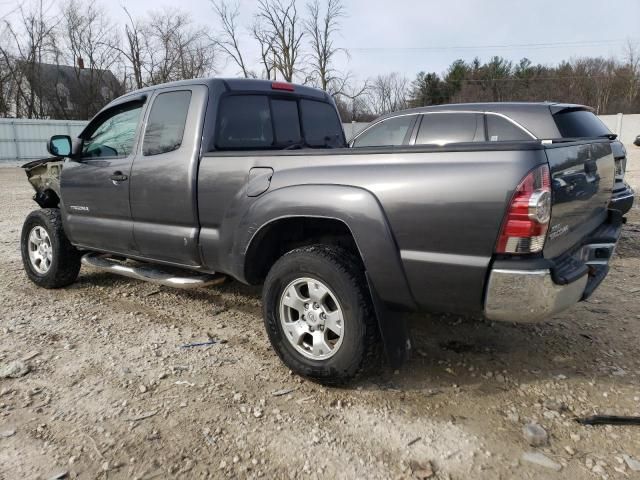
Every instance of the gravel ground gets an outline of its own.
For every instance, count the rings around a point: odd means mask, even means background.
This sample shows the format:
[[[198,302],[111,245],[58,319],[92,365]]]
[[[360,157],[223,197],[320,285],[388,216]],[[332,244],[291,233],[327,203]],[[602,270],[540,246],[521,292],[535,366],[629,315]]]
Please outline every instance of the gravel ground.
[[[547,322],[534,325],[501,324],[452,316],[416,315],[412,317],[416,354],[400,371],[385,370],[344,389],[324,388],[293,375],[281,364],[269,345],[261,321],[259,290],[231,282],[220,287],[188,292],[161,287],[83,268],[77,283],[58,292],[38,289],[28,281],[22,269],[18,238],[24,216],[36,206],[22,170],[2,167],[0,177],[0,370],[21,359],[30,371],[15,371],[16,378],[0,379],[0,479],[68,477],[75,478],[440,478],[639,478],[640,426],[580,426],[573,418],[600,413],[640,415],[640,209],[633,208],[609,276],[590,301],[581,304]],[[630,147],[629,179],[640,192],[640,148]],[[180,348],[183,344],[206,340],[210,336],[220,341],[208,347]]]

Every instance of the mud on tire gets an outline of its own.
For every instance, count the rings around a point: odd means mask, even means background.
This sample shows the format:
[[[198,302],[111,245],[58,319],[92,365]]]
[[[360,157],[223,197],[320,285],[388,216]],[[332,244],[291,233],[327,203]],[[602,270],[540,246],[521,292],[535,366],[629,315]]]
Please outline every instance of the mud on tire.
[[[33,211],[27,217],[23,225],[21,236],[21,251],[23,264],[26,274],[32,282],[41,287],[51,289],[64,287],[74,282],[78,275],[81,265],[81,256],[79,251],[71,245],[65,234],[59,209],[52,208]],[[41,260],[44,251],[45,258],[50,250],[50,258],[46,262]],[[44,243],[44,250],[38,252],[36,245]]]

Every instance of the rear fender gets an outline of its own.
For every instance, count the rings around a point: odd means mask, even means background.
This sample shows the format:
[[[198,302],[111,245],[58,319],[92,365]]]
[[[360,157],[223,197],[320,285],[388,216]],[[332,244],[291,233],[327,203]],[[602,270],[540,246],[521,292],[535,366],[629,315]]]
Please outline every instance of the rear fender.
[[[365,267],[368,282],[386,350],[391,363],[397,365],[407,352],[408,340],[403,315],[395,312],[415,309],[416,305],[409,289],[396,243],[381,206],[375,197],[368,191],[360,188],[335,185],[299,185],[274,190],[260,197],[250,208],[236,230],[238,236],[233,243],[236,257],[239,261],[237,272],[244,272],[244,262],[251,243],[261,229],[278,220],[299,217],[335,219],[343,222],[351,232]]]

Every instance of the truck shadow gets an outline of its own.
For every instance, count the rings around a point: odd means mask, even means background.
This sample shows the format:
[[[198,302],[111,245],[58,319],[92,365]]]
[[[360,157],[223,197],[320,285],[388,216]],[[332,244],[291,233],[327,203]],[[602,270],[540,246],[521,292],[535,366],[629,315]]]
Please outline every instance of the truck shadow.
[[[488,394],[517,389],[523,383],[577,379],[588,381],[603,379],[621,384],[635,385],[633,359],[638,357],[637,338],[623,338],[615,332],[624,329],[621,317],[597,304],[583,303],[549,321],[533,324],[521,324],[494,322],[479,319],[447,315],[411,315],[410,322],[413,344],[413,357],[397,372],[388,370],[370,381],[378,387],[397,389],[404,391],[461,388],[467,388]]]

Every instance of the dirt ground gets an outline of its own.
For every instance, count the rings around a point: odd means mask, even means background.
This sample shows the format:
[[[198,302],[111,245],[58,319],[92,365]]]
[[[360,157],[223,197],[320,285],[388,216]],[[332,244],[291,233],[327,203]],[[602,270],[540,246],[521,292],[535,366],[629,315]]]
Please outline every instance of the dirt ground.
[[[452,478],[639,478],[640,426],[580,426],[573,418],[602,413],[640,416],[640,209],[633,208],[608,278],[591,299],[544,323],[532,325],[500,324],[454,316],[414,315],[411,320],[415,338],[415,356],[399,371],[385,370],[344,389],[325,388],[290,374],[270,348],[261,320],[260,290],[235,283],[186,293],[83,268],[76,284],[58,292],[39,289],[27,280],[20,261],[19,238],[23,218],[37,206],[21,169],[0,168],[0,367],[22,358],[31,371],[18,378],[0,379],[0,478],[138,478]],[[545,428],[549,443],[536,448],[527,445],[522,427],[531,421]],[[640,192],[640,148],[630,147],[629,179]],[[179,348],[183,344],[206,341],[209,335],[220,341],[211,347]],[[541,465],[525,460],[530,452],[541,454]]]

